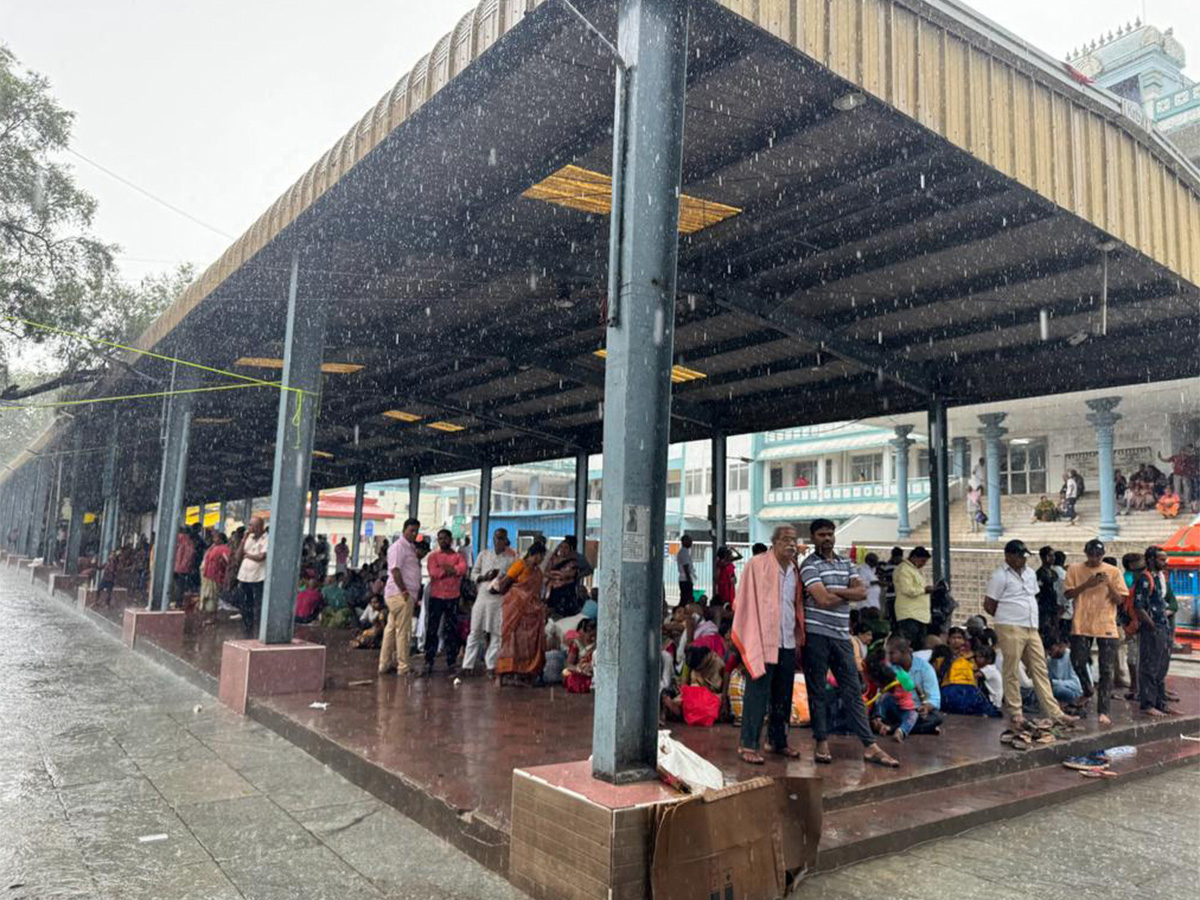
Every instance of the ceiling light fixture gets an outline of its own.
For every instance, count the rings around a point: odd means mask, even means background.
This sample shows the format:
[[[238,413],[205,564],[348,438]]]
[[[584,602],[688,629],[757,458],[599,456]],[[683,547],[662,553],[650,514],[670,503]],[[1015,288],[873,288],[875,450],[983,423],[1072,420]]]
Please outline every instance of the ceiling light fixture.
[[[1067,344],[1073,347],[1082,344],[1088,340],[1088,334],[1083,331],[1078,331],[1067,338]]]
[[[312,456],[317,458],[330,459],[334,459],[334,454],[326,451],[318,450],[312,450]]]
[[[699,371],[682,365],[677,364],[672,366],[671,371],[671,382],[677,384],[692,381],[704,379],[708,377],[705,373]],[[606,359],[607,354],[605,349],[601,349],[593,351],[593,355],[602,359]]]
[[[612,180],[609,175],[568,164],[523,192],[524,197],[547,202],[592,214],[610,215],[612,203]],[[741,213],[741,208],[681,193],[679,214],[678,231],[685,234],[697,232]]]
[[[423,417],[418,415],[400,410],[390,410],[383,412],[383,416],[404,422],[420,422]]]
[[[836,110],[845,112],[853,110],[863,105],[866,101],[865,96],[861,93],[852,91],[842,95],[834,99],[832,104]]]
[[[274,369],[282,369],[284,365],[284,360],[279,358],[255,357],[241,357],[235,361],[234,365],[244,367]],[[352,374],[362,370],[364,365],[341,362],[328,362],[321,365],[321,372],[328,374]]]
[[[453,433],[465,430],[465,427],[451,422],[443,421],[429,422],[427,427],[441,431]]]
[[[192,420],[192,425],[222,425],[231,423],[234,420],[230,417],[197,417]]]

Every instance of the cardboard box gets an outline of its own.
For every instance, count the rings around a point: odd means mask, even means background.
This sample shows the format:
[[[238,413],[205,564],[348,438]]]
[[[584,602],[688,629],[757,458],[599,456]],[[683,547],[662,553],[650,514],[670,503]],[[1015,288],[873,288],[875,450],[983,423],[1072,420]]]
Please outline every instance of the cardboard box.
[[[762,777],[657,809],[651,870],[653,900],[774,900],[783,896],[797,873],[815,863],[821,827],[821,781],[815,778],[787,778],[778,780]]]

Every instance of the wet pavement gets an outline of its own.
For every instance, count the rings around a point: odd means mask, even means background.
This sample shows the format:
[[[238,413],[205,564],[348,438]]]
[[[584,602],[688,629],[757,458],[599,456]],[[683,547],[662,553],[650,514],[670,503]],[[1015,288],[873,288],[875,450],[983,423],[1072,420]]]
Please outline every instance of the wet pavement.
[[[1085,797],[991,825],[806,880],[794,896],[795,900],[1038,900],[1087,897],[1091,900],[1195,900],[1200,857],[1200,766],[1192,765],[1127,784],[1118,784]]]
[[[260,725],[217,706],[214,699],[141,656],[126,652],[119,642],[11,572],[0,572],[0,618],[6,623],[0,669],[0,896],[8,900],[143,900],[176,900],[417,898],[522,898],[514,887]]]

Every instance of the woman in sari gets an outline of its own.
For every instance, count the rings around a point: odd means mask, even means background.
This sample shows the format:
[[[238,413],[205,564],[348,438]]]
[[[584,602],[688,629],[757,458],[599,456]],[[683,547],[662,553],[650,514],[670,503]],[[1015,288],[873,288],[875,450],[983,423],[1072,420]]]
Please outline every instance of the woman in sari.
[[[501,645],[496,670],[499,684],[531,685],[541,673],[545,662],[545,647],[546,607],[541,598],[544,576],[541,568],[546,552],[545,544],[536,541],[526,553],[524,558],[513,563],[497,585],[497,592],[504,594],[502,605]]]

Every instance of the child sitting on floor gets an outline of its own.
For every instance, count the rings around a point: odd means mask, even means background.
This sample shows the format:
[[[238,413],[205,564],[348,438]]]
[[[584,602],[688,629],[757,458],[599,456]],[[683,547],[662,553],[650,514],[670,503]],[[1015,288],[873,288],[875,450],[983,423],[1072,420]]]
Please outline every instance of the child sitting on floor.
[[[979,666],[979,675],[982,682],[982,687],[993,706],[999,709],[1002,705],[1003,695],[1003,677],[996,663],[996,652],[991,646],[982,646],[976,652],[976,661]]]
[[[364,627],[355,638],[351,640],[350,645],[357,649],[378,649],[380,645],[384,628],[386,624],[388,612],[383,597],[379,595],[373,595],[368,605],[359,616],[359,621]]]
[[[978,686],[978,673],[972,648],[964,629],[952,626],[948,633],[948,643],[950,658],[942,677],[942,712],[947,713],[999,717],[1001,713]]]
[[[876,648],[868,656],[865,664],[870,681],[876,686],[877,691],[870,701],[882,732],[893,735],[898,742],[903,742],[917,722],[918,718],[915,686],[909,674],[901,668],[891,666],[886,660],[884,648]]]

